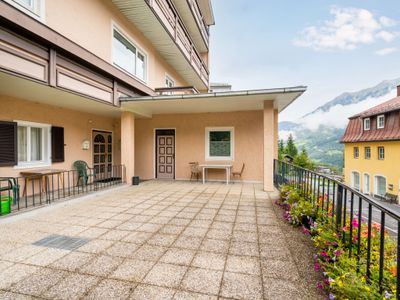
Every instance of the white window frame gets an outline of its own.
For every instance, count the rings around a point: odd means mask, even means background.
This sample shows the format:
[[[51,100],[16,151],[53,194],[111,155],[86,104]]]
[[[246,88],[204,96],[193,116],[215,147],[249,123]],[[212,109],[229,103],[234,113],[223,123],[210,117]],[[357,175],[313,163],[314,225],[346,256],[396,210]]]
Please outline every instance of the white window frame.
[[[6,2],[20,10],[30,16],[44,23],[45,21],[45,0],[30,0],[32,1],[32,5],[31,6],[27,6],[20,0],[3,0]]]
[[[111,30],[111,63],[116,67],[125,73],[146,84],[147,84],[148,80],[148,57],[147,52],[146,52],[141,48],[137,46],[138,44],[127,34],[118,26],[116,24],[112,23]],[[127,70],[123,67],[114,62],[114,31],[117,31],[130,45],[136,49],[135,58],[135,74],[133,74]],[[138,55],[139,52],[144,58],[144,74],[143,78],[138,77],[137,74],[136,67],[137,69],[137,61],[139,60]]]
[[[364,173],[363,176],[363,192],[364,194],[368,194],[369,195],[371,191],[371,177],[369,173]],[[368,176],[368,181],[366,181],[366,176]],[[367,186],[367,182],[368,184],[368,189],[366,188]]]
[[[385,148],[382,146],[378,146],[377,148],[378,156],[378,160],[385,160]],[[381,150],[380,152],[381,148],[383,151],[383,157],[381,157]]]
[[[351,187],[356,190],[359,191],[360,191],[361,187],[361,173],[359,171],[353,170],[351,173]],[[355,173],[358,174],[359,181],[358,183],[359,185],[357,189],[355,185],[354,175]]]
[[[353,155],[354,159],[358,159],[360,156],[360,148],[358,146],[354,146],[356,147],[353,147]],[[356,154],[356,149],[357,151],[357,157]]]
[[[26,168],[42,167],[46,167],[51,166],[51,125],[47,124],[32,122],[16,120],[17,126],[20,127],[28,127],[27,134],[27,157],[28,161],[24,162],[18,161],[18,164],[13,168],[17,169]],[[30,127],[41,128],[42,130],[42,151],[43,151],[42,155],[43,159],[39,161],[30,161],[30,153],[31,155],[30,146],[31,148],[30,139]]]
[[[208,161],[234,161],[234,140],[235,142],[234,133],[234,127],[206,127],[205,130],[205,160]],[[213,131],[230,131],[231,138],[230,143],[230,156],[217,156],[219,157],[214,156],[210,156],[209,149],[210,144],[209,137],[209,133]]]
[[[381,174],[378,174],[374,175],[374,195],[384,196],[385,193],[386,194],[387,190],[387,180],[386,176],[380,175]],[[377,194],[378,190],[377,179],[377,177],[381,177],[385,179],[385,191],[386,192],[382,195]]]
[[[172,78],[172,77],[167,74],[165,76],[165,84],[168,89],[170,87],[167,85],[167,81],[172,83],[172,87],[175,87],[175,82]]]
[[[365,147],[364,148],[364,157],[366,160],[370,160],[371,158],[371,147],[367,146]],[[369,157],[367,157],[367,149],[369,149]]]
[[[370,126],[371,122],[370,118],[365,118],[363,122],[364,126],[364,131],[366,131],[370,130]],[[368,127],[367,125],[368,123]]]
[[[377,129],[381,129],[385,128],[385,115],[378,115],[377,118]],[[383,125],[380,125],[380,120],[383,120]]]

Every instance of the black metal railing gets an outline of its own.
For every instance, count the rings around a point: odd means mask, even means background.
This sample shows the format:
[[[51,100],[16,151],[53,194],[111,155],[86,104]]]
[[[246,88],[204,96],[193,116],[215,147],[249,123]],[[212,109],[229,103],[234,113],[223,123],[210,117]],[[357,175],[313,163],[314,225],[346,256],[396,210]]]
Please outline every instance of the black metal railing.
[[[48,204],[61,199],[69,198],[125,183],[125,165],[114,165],[103,170],[103,172],[96,172],[95,169],[89,168],[84,172],[76,170],[70,170],[66,171],[60,170],[48,170],[48,172],[38,173],[33,175],[16,177],[0,177],[0,217],[16,211],[42,205]]]
[[[395,274],[393,274],[396,279],[396,299],[400,299],[400,271],[397,267],[400,263],[400,214],[394,210],[386,206],[381,202],[370,197],[330,177],[281,161],[275,160],[274,165],[274,184],[278,188],[282,185],[289,184],[293,186],[306,197],[306,199],[313,203],[317,209],[329,214],[331,223],[333,221],[337,231],[341,236],[345,237],[344,228],[348,229],[348,257],[355,255],[357,260],[356,271],[365,273],[367,282],[376,281],[375,283],[379,285],[381,293],[385,275],[384,270],[386,263],[385,259],[385,243],[389,243],[386,238],[389,236],[391,241],[397,244],[394,258],[390,257],[395,263]],[[379,244],[373,247],[379,247],[379,254],[370,255],[372,251],[371,238],[372,227],[378,223],[379,239]],[[368,229],[365,234],[367,240],[366,245],[361,245],[361,227],[363,222]],[[378,278],[371,278],[371,267],[379,268],[379,274]],[[366,248],[366,251],[361,251],[362,246]]]

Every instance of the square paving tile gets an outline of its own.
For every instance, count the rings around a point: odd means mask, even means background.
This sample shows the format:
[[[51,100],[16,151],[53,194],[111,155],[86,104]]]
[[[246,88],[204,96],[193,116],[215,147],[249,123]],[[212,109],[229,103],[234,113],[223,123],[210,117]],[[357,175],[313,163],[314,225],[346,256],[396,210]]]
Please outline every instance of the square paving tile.
[[[16,264],[11,267],[6,269],[0,273],[0,289],[6,289],[10,287],[11,285],[36,272],[39,268],[35,266],[32,266],[20,264]]]
[[[275,278],[288,280],[295,281],[300,279],[299,273],[293,261],[291,260],[287,261],[277,260],[266,259],[262,259],[261,264],[263,277],[271,277]]]
[[[177,239],[173,245],[174,247],[178,247],[180,248],[196,250],[200,247],[202,240],[200,237],[185,236],[183,235]]]
[[[104,253],[111,256],[116,256],[125,258],[132,257],[134,252],[140,247],[140,245],[132,243],[117,241],[112,246],[107,249],[106,249]]]
[[[229,272],[243,273],[255,275],[260,275],[260,261],[258,258],[246,256],[235,256],[229,255],[227,259],[226,267],[226,271]]]
[[[154,233],[143,232],[135,231],[131,233],[123,238],[122,241],[134,243],[141,245],[149,239],[150,239],[153,234]]]
[[[192,266],[207,269],[216,270],[220,270],[220,271],[224,270],[225,262],[226,260],[226,256],[221,254],[206,252],[201,252],[197,253],[192,263]]]
[[[206,291],[212,295],[218,295],[219,290],[223,272],[222,271],[218,271],[196,268],[190,268],[182,281],[181,288],[185,290],[196,292],[202,292]]]
[[[243,274],[226,272],[225,271],[221,289],[220,296],[228,298],[243,299],[263,299],[262,290],[262,284],[261,279],[259,276]]]
[[[207,238],[221,240],[230,240],[232,234],[231,230],[223,229],[225,230],[219,229],[210,229],[207,234]]]
[[[127,282],[110,279],[105,279],[98,284],[84,299],[94,299],[92,300],[105,299],[109,300],[116,299],[127,299],[136,286],[136,284]]]
[[[79,270],[80,272],[92,275],[101,276],[106,276],[114,270],[122,263],[123,259],[118,257],[114,257],[105,255],[101,255],[96,257],[86,265]]]
[[[103,252],[112,245],[114,244],[114,241],[97,239],[93,239],[95,240],[92,240],[83,246],[77,249],[78,251],[82,252],[98,254]]]
[[[127,259],[109,276],[112,278],[119,279],[129,281],[141,282],[143,279],[153,266],[155,262],[146,261],[142,260]]]
[[[168,288],[155,286],[140,284],[134,291],[130,298],[130,299],[139,300],[145,300],[154,299],[167,300],[172,299],[175,292],[175,290]]]
[[[180,285],[179,284],[187,269],[187,267],[170,264],[162,263],[157,263],[146,276],[143,282],[146,283],[161,286],[176,288]]]
[[[204,239],[201,245],[200,249],[203,251],[213,252],[222,254],[226,254],[228,252],[229,248],[229,241],[221,240],[210,239],[206,238],[207,239]]]
[[[42,268],[37,271],[26,278],[20,281],[10,288],[14,292],[15,292],[33,296],[39,296],[48,288],[54,285],[64,277],[67,273],[64,271],[48,269],[49,268]]]
[[[232,241],[229,251],[230,254],[242,256],[254,256],[258,257],[259,255],[259,248],[257,243],[246,242],[236,241]]]
[[[213,296],[204,294],[197,293],[184,291],[177,291],[173,299],[180,300],[217,300],[218,298],[217,296]]]
[[[167,247],[173,244],[177,237],[177,235],[161,234],[156,234],[150,238],[147,242],[148,244],[158,246],[165,246]]]
[[[94,255],[92,254],[77,252],[71,252],[58,260],[49,265],[53,268],[71,271],[74,271],[90,261],[90,260],[94,258]]]
[[[203,238],[206,234],[208,230],[208,228],[199,227],[195,227],[189,226],[184,230],[182,234],[188,236],[198,237]]]
[[[265,295],[267,299],[273,299],[282,300],[289,299],[294,300],[311,299],[303,289],[298,285],[292,282],[286,280],[270,278],[266,278],[264,281],[264,287]]]
[[[157,261],[164,253],[167,249],[166,247],[157,246],[149,245],[146,244],[142,246],[133,254],[132,258],[153,261]]]
[[[177,248],[171,248],[167,250],[167,252],[161,257],[160,262],[175,264],[180,265],[184,265],[188,266],[191,262],[194,256],[195,252],[194,250],[185,249]]]
[[[160,229],[159,233],[166,234],[180,234],[185,228],[184,226],[172,225],[165,225]]]
[[[131,231],[120,230],[112,229],[114,230],[109,230],[105,233],[103,235],[99,236],[99,239],[109,240],[118,241],[122,240],[125,237],[130,234],[131,234]]]
[[[47,298],[56,299],[63,299],[68,300],[81,298],[85,293],[99,281],[98,277],[88,275],[72,274],[62,280],[44,293],[43,296]]]
[[[34,255],[23,261],[25,263],[40,266],[47,266],[59,259],[70,253],[70,251],[59,249],[55,249],[49,248],[39,253]]]

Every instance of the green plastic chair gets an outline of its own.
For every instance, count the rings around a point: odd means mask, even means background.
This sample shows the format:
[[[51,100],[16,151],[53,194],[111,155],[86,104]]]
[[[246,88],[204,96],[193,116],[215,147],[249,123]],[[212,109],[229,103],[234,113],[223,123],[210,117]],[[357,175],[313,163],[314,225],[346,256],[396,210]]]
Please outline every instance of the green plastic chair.
[[[77,170],[78,175],[77,184],[79,184],[79,180],[82,179],[82,182],[85,187],[88,183],[89,179],[89,177],[93,177],[93,181],[95,182],[95,179],[96,177],[93,169],[89,167],[87,163],[85,161],[79,160],[77,161],[75,161],[73,165]],[[92,170],[92,172],[89,172],[88,174],[88,170]]]
[[[12,177],[0,177],[0,192],[11,191],[13,198],[13,204],[16,204],[19,199],[19,184],[17,184],[17,182],[16,178]],[[7,182],[7,183],[6,187],[5,185],[3,186],[2,182]]]

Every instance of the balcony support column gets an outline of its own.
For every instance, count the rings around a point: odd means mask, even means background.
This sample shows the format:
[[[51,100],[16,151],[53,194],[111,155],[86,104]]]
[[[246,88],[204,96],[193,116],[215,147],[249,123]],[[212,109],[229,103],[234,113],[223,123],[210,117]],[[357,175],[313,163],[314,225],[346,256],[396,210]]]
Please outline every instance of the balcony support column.
[[[264,126],[263,135],[263,185],[264,191],[270,192],[274,191],[273,174],[274,163],[275,151],[275,144],[278,142],[275,139],[276,134],[275,130],[277,119],[275,116],[274,101],[268,100],[264,101],[263,122],[263,128]]]
[[[131,178],[134,176],[135,172],[135,115],[131,112],[124,111],[121,115],[121,164],[125,165],[126,171],[126,175],[125,179],[128,184],[131,182]]]

